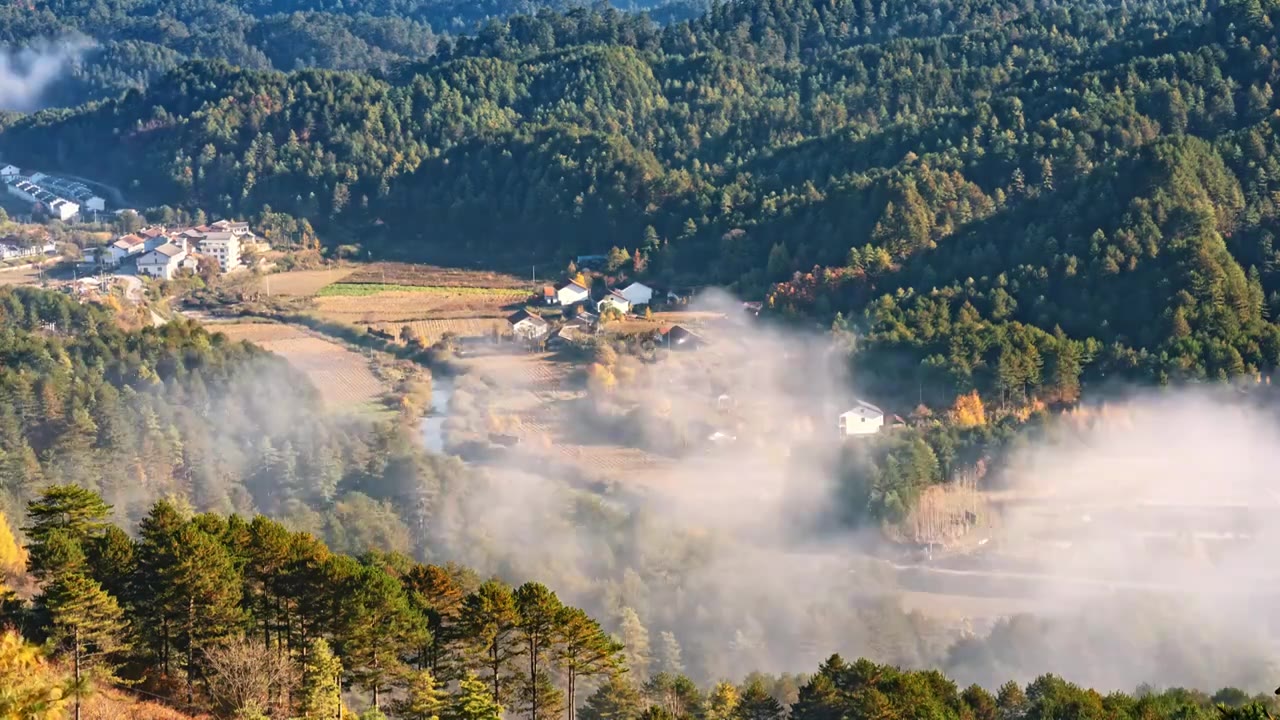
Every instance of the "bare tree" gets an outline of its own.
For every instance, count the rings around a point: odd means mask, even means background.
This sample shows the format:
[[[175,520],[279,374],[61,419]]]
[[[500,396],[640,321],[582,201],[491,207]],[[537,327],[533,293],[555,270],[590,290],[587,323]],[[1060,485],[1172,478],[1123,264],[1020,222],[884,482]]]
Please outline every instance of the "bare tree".
[[[289,659],[242,635],[236,635],[206,652],[209,691],[212,699],[233,713],[249,709],[265,710],[279,707],[287,717],[289,697],[295,681],[293,669]]]

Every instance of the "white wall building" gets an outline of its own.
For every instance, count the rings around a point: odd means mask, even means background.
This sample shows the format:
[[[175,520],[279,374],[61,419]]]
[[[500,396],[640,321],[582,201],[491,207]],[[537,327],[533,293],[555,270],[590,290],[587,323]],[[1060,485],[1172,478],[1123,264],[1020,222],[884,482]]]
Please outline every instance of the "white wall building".
[[[80,210],[80,206],[76,203],[60,198],[56,197],[45,202],[46,207],[52,216],[64,221],[69,220],[79,214]]]
[[[164,244],[151,251],[146,253],[139,258],[137,264],[137,269],[139,273],[170,280],[186,258],[187,254],[185,250],[173,244]]]
[[[610,308],[615,309],[624,314],[628,313],[631,309],[631,302],[616,291],[606,296],[597,303],[597,311],[602,313]]]
[[[12,177],[20,174],[20,168],[10,164],[0,168],[0,177]]]
[[[839,415],[839,422],[838,426],[840,435],[844,437],[877,434],[884,425],[884,414],[882,410],[875,406],[862,401],[856,401],[855,407]]]
[[[222,272],[227,272],[240,266],[240,236],[233,232],[228,231],[206,232],[198,242],[198,251],[202,254],[212,257],[217,261]]]
[[[589,299],[589,292],[587,288],[573,281],[569,281],[556,290],[556,298],[558,303],[563,306],[569,306],[579,302],[583,302]]]
[[[641,283],[634,282],[617,292],[622,296],[628,300],[631,305],[646,305],[650,304],[654,292],[653,289]]]
[[[119,238],[108,247],[106,261],[110,266],[118,266],[127,258],[143,253],[146,249],[144,239],[136,235],[130,234]]]

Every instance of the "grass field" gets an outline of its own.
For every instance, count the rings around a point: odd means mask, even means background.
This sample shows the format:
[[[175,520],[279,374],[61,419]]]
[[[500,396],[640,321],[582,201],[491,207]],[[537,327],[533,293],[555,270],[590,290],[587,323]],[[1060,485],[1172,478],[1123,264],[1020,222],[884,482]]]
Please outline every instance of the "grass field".
[[[314,315],[326,321],[382,330],[397,334],[403,326],[409,325],[429,344],[434,343],[448,331],[463,337],[487,336],[494,331],[504,332],[507,328],[505,317],[527,299],[527,292],[519,289],[482,287],[415,286],[388,286],[342,283],[326,287],[314,301]]]
[[[527,291],[532,284],[531,280],[504,273],[401,263],[386,262],[363,265],[346,278],[346,282],[356,284],[373,284],[418,286],[515,289]]]
[[[39,283],[39,271],[35,268],[26,268],[19,270],[6,270],[0,271],[0,286],[7,285],[33,285]]]
[[[346,348],[292,325],[273,323],[234,323],[217,325],[213,328],[236,340],[246,340],[283,357],[292,365],[306,375],[321,394],[327,407],[335,410],[350,411],[369,405],[388,391],[387,387],[373,374],[365,357]]]

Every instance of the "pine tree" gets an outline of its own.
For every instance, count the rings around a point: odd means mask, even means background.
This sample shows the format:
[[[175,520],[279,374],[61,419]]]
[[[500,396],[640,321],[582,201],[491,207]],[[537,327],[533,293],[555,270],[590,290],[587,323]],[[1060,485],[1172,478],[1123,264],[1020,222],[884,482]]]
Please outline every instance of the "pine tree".
[[[553,592],[540,583],[529,582],[517,588],[513,595],[517,615],[516,636],[522,645],[528,668],[528,675],[524,680],[521,694],[530,720],[538,720],[540,702],[546,694],[540,688],[540,681],[545,672],[545,661],[555,639],[561,617],[562,604]]]
[[[622,645],[606,634],[597,622],[580,609],[568,606],[561,606],[557,620],[555,658],[566,678],[568,720],[574,720],[576,712],[578,684],[581,679],[608,673],[616,675],[621,666]]]
[[[682,658],[682,652],[678,641],[673,633],[669,631],[663,631],[660,636],[660,641],[658,665],[660,671],[675,674],[682,674],[685,670]]]
[[[140,539],[136,553],[137,568],[134,589],[127,601],[138,613],[142,638],[154,660],[160,664],[165,676],[170,675],[174,635],[180,609],[170,595],[156,590],[165,587],[164,572],[177,561],[176,556],[180,549],[178,534],[185,524],[185,520],[174,505],[166,500],[154,504],[149,513],[141,522],[139,528]]]
[[[171,549],[170,563],[160,568],[161,594],[175,623],[174,643],[177,649],[184,652],[188,703],[194,702],[194,681],[200,674],[203,649],[211,642],[229,634],[242,623],[244,618],[240,607],[242,580],[229,553],[221,543],[190,522],[176,534],[176,547]]]
[[[72,662],[75,697],[74,712],[76,720],[80,718],[82,693],[85,673],[98,669],[111,670],[110,658],[123,649],[127,625],[116,599],[106,593],[96,581],[77,572],[57,577],[41,597],[40,604],[46,609],[50,622],[49,641],[54,648],[70,657]]]
[[[59,568],[59,560],[50,553],[64,553],[64,559],[68,543],[79,546],[81,553],[88,540],[101,534],[109,524],[105,521],[112,509],[95,492],[71,485],[56,485],[47,489],[36,499],[30,502],[27,509],[29,524],[24,530],[30,541],[29,547],[31,570],[42,581]],[[57,547],[46,547],[51,543],[57,543]],[[57,539],[51,539],[56,533]]]
[[[624,672],[616,672],[587,699],[578,716],[578,720],[638,720],[643,710],[643,700],[638,689]]]
[[[393,704],[393,714],[406,720],[439,720],[445,708],[446,695],[429,670],[418,670],[409,673],[405,683],[404,696]]]
[[[650,638],[647,630],[643,625],[634,609],[627,607],[622,609],[619,624],[620,640],[624,647],[623,654],[627,665],[635,676],[642,681],[648,679],[651,658],[650,651]]]
[[[739,720],[780,720],[785,715],[785,711],[781,704],[769,694],[761,680],[757,678],[747,685],[742,692],[735,716]]]
[[[486,683],[473,674],[469,673],[460,682],[457,690],[450,698],[444,720],[501,720],[503,709],[495,700]]]
[[[426,619],[411,609],[402,585],[381,567],[361,566],[356,572],[349,575],[339,590],[338,635],[339,646],[350,673],[357,682],[372,693],[374,707],[380,707],[381,691],[404,669],[404,659],[411,651],[425,643]]]
[[[303,666],[301,682],[298,694],[297,711],[303,720],[327,720],[338,717],[342,703],[341,699],[340,680],[343,670],[341,662],[333,653],[328,642],[322,638],[315,638],[309,645]]]
[[[496,580],[488,580],[464,600],[461,622],[465,636],[470,639],[473,654],[479,658],[486,668],[493,697],[497,703],[504,699],[503,680],[510,664],[522,651],[514,639],[518,617],[512,592],[509,587]]]

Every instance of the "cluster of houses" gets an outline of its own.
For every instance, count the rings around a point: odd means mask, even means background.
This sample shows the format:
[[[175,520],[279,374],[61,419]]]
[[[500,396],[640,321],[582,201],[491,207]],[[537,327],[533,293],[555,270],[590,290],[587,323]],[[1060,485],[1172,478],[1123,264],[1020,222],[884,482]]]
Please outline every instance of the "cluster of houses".
[[[631,312],[636,306],[648,306],[652,301],[654,290],[643,283],[633,282],[621,289],[612,289],[606,294],[593,301],[591,290],[579,280],[574,279],[557,286],[545,286],[542,292],[543,302],[547,305],[556,305],[564,307],[583,306],[593,306],[598,313],[614,310],[624,315]]]
[[[99,212],[105,210],[105,200],[82,183],[37,172],[25,176],[17,166],[6,165],[0,169],[0,180],[5,184],[7,193],[31,204],[33,211],[39,209],[60,220],[67,221],[76,217],[84,210]]]
[[[244,244],[257,242],[257,238],[245,222],[223,220],[206,225],[172,230],[156,226],[122,236],[108,246],[100,262],[111,267],[117,267],[130,261],[135,262],[138,273],[169,280],[181,269],[196,269],[199,255],[206,256],[215,260],[222,272],[229,272],[241,266],[241,251]]]
[[[56,244],[52,241],[36,242],[34,243],[29,239],[13,235],[0,239],[0,260],[7,260],[52,254],[56,252]]]

